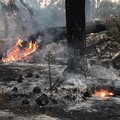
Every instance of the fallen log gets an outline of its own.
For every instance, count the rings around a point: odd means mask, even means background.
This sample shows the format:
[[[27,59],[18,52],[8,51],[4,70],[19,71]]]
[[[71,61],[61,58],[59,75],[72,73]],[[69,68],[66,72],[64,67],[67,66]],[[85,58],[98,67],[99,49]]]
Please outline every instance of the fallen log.
[[[42,46],[44,46],[51,43],[60,41],[61,40],[66,39],[66,27],[64,26],[60,26],[58,27],[54,27],[46,28],[46,29],[42,31],[38,31],[38,32],[33,34],[29,36],[28,37],[28,41],[31,40],[36,41],[37,38],[38,40],[39,36],[42,36]],[[106,29],[106,27],[104,23],[100,22],[96,21],[98,22],[94,22],[90,24],[90,22],[87,26],[86,24],[86,34],[95,33],[102,32],[100,31],[105,31]]]
[[[106,42],[110,41],[112,39],[109,37],[107,38],[101,39],[98,41],[94,43],[93,44],[86,47],[86,52],[92,49],[96,48],[96,46],[98,46],[99,44],[99,46],[105,43]]]

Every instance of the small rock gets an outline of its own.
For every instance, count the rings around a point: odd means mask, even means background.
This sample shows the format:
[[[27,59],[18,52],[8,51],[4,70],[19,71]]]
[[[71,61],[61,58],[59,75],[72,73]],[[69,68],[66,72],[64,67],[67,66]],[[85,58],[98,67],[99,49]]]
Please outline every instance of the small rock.
[[[36,86],[36,87],[33,88],[33,92],[36,93],[40,93],[41,91],[41,89],[40,88]]]
[[[76,98],[76,96],[73,96],[72,99],[75,100]]]
[[[69,100],[67,101],[72,101],[76,99],[76,97],[75,96],[67,95],[63,97],[65,98],[63,99]]]
[[[77,88],[74,88],[73,91],[73,93],[76,93],[77,92]]]
[[[39,78],[40,77],[37,73],[35,76],[35,78]]]
[[[23,100],[22,103],[22,105],[29,105],[29,101],[27,100]]]
[[[18,90],[17,86],[16,88],[15,86],[12,91],[15,92],[19,91]]]
[[[54,104],[58,104],[57,100],[53,99],[52,100],[53,105]]]
[[[12,97],[13,98],[17,98],[18,96],[18,94],[12,94],[11,98]]]
[[[83,93],[84,97],[92,97],[92,95],[89,91],[85,91],[87,92]]]
[[[26,77],[28,78],[33,77],[33,73],[32,72],[28,72],[30,73],[27,73]]]
[[[17,80],[18,83],[21,83],[23,79],[23,75],[20,75]]]
[[[49,103],[48,96],[46,94],[42,94],[41,96],[36,99],[37,104],[40,106],[44,106],[48,104]]]
[[[87,97],[92,97],[92,91],[89,89],[85,89],[87,90],[83,91],[81,97],[84,99],[82,100],[86,100]]]

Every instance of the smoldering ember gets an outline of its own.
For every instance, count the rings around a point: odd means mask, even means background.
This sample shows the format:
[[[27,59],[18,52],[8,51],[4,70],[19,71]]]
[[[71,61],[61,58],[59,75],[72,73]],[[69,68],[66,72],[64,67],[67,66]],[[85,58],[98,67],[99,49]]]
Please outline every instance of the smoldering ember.
[[[0,0],[0,120],[74,120],[120,120],[120,43],[120,0]]]

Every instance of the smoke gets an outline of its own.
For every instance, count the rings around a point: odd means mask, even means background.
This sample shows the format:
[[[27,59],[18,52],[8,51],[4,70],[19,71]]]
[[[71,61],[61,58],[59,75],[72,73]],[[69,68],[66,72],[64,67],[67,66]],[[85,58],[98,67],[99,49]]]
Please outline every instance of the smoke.
[[[14,36],[19,35],[26,36],[30,34],[34,33],[40,30],[42,30],[46,28],[56,26],[60,26],[64,25],[65,27],[65,17],[64,4],[62,4],[64,1],[61,3],[60,2],[62,8],[61,8],[53,3],[49,6],[44,6],[44,8],[41,7],[40,4],[38,4],[37,0],[26,0],[25,4],[26,4],[30,7],[31,7],[33,12],[33,16],[31,15],[29,10],[24,6],[22,4],[20,1],[16,1],[15,3],[16,5],[19,9],[19,11],[9,11],[8,9],[4,8],[0,5],[0,10],[3,10],[3,8],[5,12],[4,13],[0,12],[0,16],[2,16],[0,20],[1,25],[0,25],[2,29],[0,29],[0,31],[4,31],[5,30],[4,19],[4,15],[7,22],[8,36]],[[8,1],[0,1],[7,5]]]
[[[43,30],[49,27],[61,26],[65,26],[66,25],[65,8],[65,0],[29,0],[23,0],[28,6],[32,8],[33,14],[33,16],[32,17],[29,11],[26,7],[21,4],[21,2],[16,0],[15,5],[19,8],[19,12],[14,11],[14,13],[13,13],[8,16],[6,16],[7,22],[8,20],[7,26],[8,24],[8,36],[15,36],[20,34],[22,36],[28,36],[28,35],[36,32],[39,31]],[[95,3],[90,0],[87,0],[86,5],[86,21],[88,22],[92,20],[93,20],[93,14],[92,14],[94,9],[92,9]],[[0,19],[2,21],[1,25],[2,27],[4,23],[4,20],[2,19]],[[0,13],[2,16],[1,18],[4,18],[2,17],[6,14]],[[0,31],[4,31],[5,27],[4,29],[5,25]],[[6,5],[8,2],[8,0],[3,2],[5,3]],[[4,1],[0,1],[2,2]]]
[[[120,78],[116,75],[116,71],[112,68],[113,67],[107,68],[100,66],[91,66],[90,68],[92,72],[95,76],[97,78],[106,79],[115,80]]]
[[[8,18],[7,16],[6,16],[8,23],[7,23],[9,37],[10,35],[13,36],[19,34],[23,35],[24,36],[34,33],[39,30],[42,30],[48,27],[60,26],[64,26],[66,25],[65,10],[65,0],[23,0],[28,6],[32,8],[33,14],[33,16],[30,15],[29,10],[22,5],[20,1],[16,0],[15,4],[16,4],[20,11],[19,11],[16,16],[16,12],[12,13],[14,14],[9,14]],[[95,19],[97,14],[96,11],[99,6],[100,3],[96,2],[96,0],[86,0],[86,21],[87,23]],[[4,14],[0,11],[0,26],[0,31],[4,31],[5,27],[5,20],[2,18],[5,16],[5,12]],[[10,0],[0,0],[2,2],[7,5],[9,1]],[[1,5],[0,4],[0,9],[1,11],[2,10]],[[3,35],[4,34],[0,34],[2,37]],[[104,11],[106,11],[105,9]],[[99,16],[98,18],[100,18]]]
[[[106,68],[101,66],[93,65],[95,66],[91,66],[90,69],[92,73],[94,73],[95,76],[87,77],[87,79],[84,75],[76,74],[67,73],[66,80],[65,79],[63,86],[61,87],[70,88],[72,87],[73,89],[74,87],[79,88],[80,91],[82,91],[87,88],[91,86],[92,88],[94,84],[96,87],[97,85],[100,86],[113,86],[117,88],[119,88],[120,86],[120,76],[119,78],[115,70],[111,67],[112,68]]]

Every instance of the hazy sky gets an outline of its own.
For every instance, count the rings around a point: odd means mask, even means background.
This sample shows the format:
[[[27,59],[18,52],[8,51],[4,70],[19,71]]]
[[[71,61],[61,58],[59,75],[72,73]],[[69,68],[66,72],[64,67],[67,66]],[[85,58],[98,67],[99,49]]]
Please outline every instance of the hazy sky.
[[[116,3],[120,2],[120,0],[108,0],[112,2],[118,2]],[[104,0],[99,0],[102,1]]]

